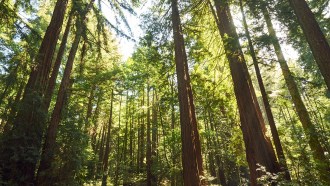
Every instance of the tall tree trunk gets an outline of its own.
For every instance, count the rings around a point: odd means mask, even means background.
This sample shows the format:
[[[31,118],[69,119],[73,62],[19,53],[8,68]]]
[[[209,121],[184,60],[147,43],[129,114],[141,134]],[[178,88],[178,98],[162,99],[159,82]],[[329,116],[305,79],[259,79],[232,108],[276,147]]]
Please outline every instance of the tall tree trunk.
[[[147,130],[147,146],[146,155],[147,173],[147,186],[150,186],[155,185],[153,177],[151,170],[152,163],[151,154],[152,156],[151,149],[152,151],[151,145],[152,147],[151,140],[151,130],[150,113],[150,87],[148,83],[147,90]]]
[[[122,95],[120,95],[119,107],[118,126],[118,130],[119,132],[117,134],[117,145],[116,162],[116,167],[114,179],[114,185],[120,185],[118,184],[119,180],[119,178],[120,166],[119,168],[121,161],[122,154],[121,156],[120,151],[120,138],[121,122],[121,115],[122,99]]]
[[[329,61],[330,57],[330,47],[325,36],[316,20],[314,15],[310,8],[305,0],[289,0],[290,4],[294,11],[296,15],[305,36],[308,42],[313,54],[315,60],[319,68],[321,73],[323,76],[329,91],[330,91],[330,65]]]
[[[54,148],[56,141],[56,137],[58,126],[61,120],[61,118],[64,102],[65,92],[67,91],[69,83],[71,71],[73,66],[74,58],[79,44],[80,38],[77,32],[77,35],[74,42],[72,47],[70,53],[65,69],[64,73],[58,93],[58,95],[54,109],[51,118],[49,126],[47,132],[45,142],[43,148],[41,159],[40,166],[38,170],[37,180],[38,184],[42,185],[46,183],[50,179],[46,177],[49,174],[45,172],[51,168],[51,164],[53,160],[54,152]],[[78,28],[78,30],[80,29],[82,28]]]
[[[142,109],[141,122],[141,137],[140,141],[141,145],[140,157],[139,161],[140,167],[139,165],[140,169],[140,173],[142,172],[144,168],[144,164],[143,161],[144,163],[145,153],[145,125],[144,120],[145,122],[144,117],[144,109]],[[141,104],[141,108],[145,107],[144,106],[144,99],[145,95],[144,97],[145,91],[143,87],[142,99]]]
[[[127,174],[128,168],[127,159],[128,135],[128,125],[129,119],[130,105],[129,96],[128,94],[129,90],[126,90],[126,103],[125,108],[126,106],[125,117],[125,121],[124,136],[123,143],[122,154],[121,154],[123,158],[123,162],[125,167],[123,171],[123,177],[127,177],[129,175]],[[123,185],[129,184],[129,179],[123,179]]]
[[[272,23],[271,18],[267,9],[267,6],[262,6],[262,10],[267,26],[269,34],[272,38],[273,45],[285,80],[287,86],[296,111],[301,122],[305,133],[308,138],[309,144],[312,150],[312,153],[317,165],[320,175],[321,179],[330,184],[330,171],[329,162],[324,154],[324,150],[319,140],[317,131],[315,127],[311,121],[309,114],[303,102],[301,97],[297,86],[291,72],[285,59],[278,39]]]
[[[92,118],[93,125],[91,137],[91,144],[92,148],[95,153],[97,152],[97,148],[98,144],[96,143],[98,143],[97,138],[98,133],[97,132],[98,124],[98,120],[100,113],[100,108],[102,96],[99,93],[97,97],[96,107],[93,115]]]
[[[275,123],[271,108],[263,81],[258,64],[259,63],[254,48],[248,27],[244,11],[242,0],[240,0],[240,7],[242,15],[243,21],[243,25],[245,30],[245,34],[247,38],[248,41],[249,51],[252,58],[259,86],[263,101],[270,128],[274,143],[276,151],[282,171],[285,172],[285,179],[287,180],[291,180],[290,174],[287,165],[285,157],[281,143],[277,129]]]
[[[211,135],[207,135],[206,138],[206,148],[209,149],[208,155],[208,162],[209,166],[208,169],[210,173],[210,176],[215,177],[217,177],[216,169],[215,164],[215,159],[214,161],[215,154],[214,156],[215,151],[212,145],[214,145],[211,143],[215,141],[212,140],[214,139],[209,136]],[[206,117],[208,116],[203,116],[205,117],[204,122],[205,126],[204,126],[206,131],[211,131],[210,126],[209,128],[209,124],[210,118],[207,122]],[[204,109],[206,109],[205,107]],[[218,181],[217,183],[219,183]]]
[[[45,95],[44,102],[44,108],[46,112],[48,111],[51,101],[54,90],[56,83],[56,81],[61,64],[65,51],[69,34],[70,31],[73,14],[73,12],[72,11],[69,15],[69,17],[66,26],[65,31],[63,35],[61,44],[57,54],[55,62],[53,66],[52,72],[49,80],[48,83]]]
[[[95,0],[91,0],[89,4],[83,12],[83,16],[79,19],[77,19],[77,32],[71,48],[62,79],[57,98],[56,102],[47,131],[41,157],[40,165],[38,171],[37,177],[37,181],[39,185],[50,185],[47,172],[50,168],[51,170],[51,165],[53,161],[54,155],[54,149],[56,141],[57,130],[60,122],[64,103],[65,93],[68,90],[71,72],[73,67],[74,60],[83,32],[83,25],[87,14],[92,7]]]
[[[157,107],[158,109],[157,102],[157,94],[155,89],[153,89],[153,93],[152,110],[152,115],[151,138],[151,156],[152,162],[153,162],[157,161],[158,151],[157,147],[158,131],[158,120]],[[157,176],[158,175],[153,174],[153,181],[156,185],[158,183]]]
[[[91,127],[91,123],[93,108],[93,101],[95,98],[94,99],[95,94],[96,86],[94,83],[91,88],[90,93],[88,99],[87,109],[86,113],[84,130],[88,133],[91,133],[91,131],[90,129],[93,129],[93,127]],[[91,135],[93,134],[89,134]]]
[[[107,185],[108,167],[109,158],[110,150],[110,146],[111,132],[112,122],[112,118],[113,112],[112,114],[113,108],[113,101],[114,97],[113,90],[112,90],[111,94],[111,98],[110,115],[108,124],[108,128],[107,135],[106,144],[104,156],[103,163],[103,171],[102,182],[102,186],[106,186]]]
[[[105,149],[104,149],[106,134],[106,126],[103,125],[100,132],[101,132],[101,137],[99,143],[100,144],[99,149],[98,156],[97,173],[97,178],[99,175],[98,173],[102,172],[103,162],[102,162],[104,157],[104,153]]]
[[[181,137],[182,143],[182,153],[183,175],[185,185],[204,185],[205,181],[200,178],[204,175],[203,171],[201,149],[199,135],[197,127],[197,122],[195,112],[195,107],[194,107],[192,91],[190,83],[190,78],[188,68],[188,63],[186,54],[183,34],[177,0],[171,0],[172,12],[172,23],[174,39],[175,51],[175,57],[177,77],[178,87],[178,95],[180,110]]]
[[[36,65],[31,72],[28,82],[25,88],[24,94],[16,117],[13,123],[13,129],[3,141],[2,150],[0,159],[3,169],[3,180],[11,180],[13,184],[22,185],[26,185],[33,184],[36,167],[36,165],[39,159],[39,154],[42,144],[43,131],[45,127],[46,113],[40,112],[40,108],[43,107],[42,100],[47,85],[49,73],[51,68],[51,64],[56,45],[60,32],[67,6],[68,0],[58,0],[55,7],[51,20],[43,39],[35,61]],[[17,158],[12,158],[14,156]]]
[[[251,185],[257,185],[257,178],[263,175],[264,173],[258,170],[258,164],[265,167],[268,172],[275,173],[279,172],[279,167],[274,150],[269,139],[265,134],[265,126],[260,109],[248,71],[238,38],[236,31],[227,1],[214,0],[216,9],[216,15],[214,15],[217,21],[219,30],[224,44],[226,55],[229,61],[229,64],[234,84],[234,89],[239,110],[242,130],[246,149],[247,160],[250,168]]]
[[[130,174],[133,170],[133,164],[134,160],[133,155],[134,149],[133,145],[134,147],[134,141],[133,139],[135,138],[133,128],[134,130],[133,126],[134,120],[134,116],[135,112],[134,114],[135,101],[133,99],[132,101],[132,108],[130,114],[130,119],[129,134],[130,138],[129,143],[130,144],[129,147],[129,164],[130,170],[129,168]],[[134,93],[133,96],[134,98]]]
[[[137,124],[138,128],[137,126],[138,137],[137,135],[138,140],[137,138],[138,141],[137,144],[138,142],[137,146],[138,144],[137,149],[137,154],[136,163],[137,167],[137,171],[139,174],[141,169],[140,165],[141,149],[141,120],[140,115],[138,115]],[[138,104],[139,106],[139,101]]]

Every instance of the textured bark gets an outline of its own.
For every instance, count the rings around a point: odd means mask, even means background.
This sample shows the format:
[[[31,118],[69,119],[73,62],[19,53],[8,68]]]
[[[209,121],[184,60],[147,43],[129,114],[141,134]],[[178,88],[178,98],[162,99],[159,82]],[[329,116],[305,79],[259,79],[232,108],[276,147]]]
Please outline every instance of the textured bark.
[[[317,64],[329,90],[330,90],[330,61],[329,63],[330,55],[330,47],[328,42],[325,36],[316,20],[314,15],[305,0],[289,0],[290,4],[294,11],[297,17],[304,34],[308,42],[313,54],[315,60]]]
[[[308,141],[312,151],[313,156],[316,162],[317,168],[320,174],[321,179],[325,181],[326,183],[330,183],[330,176],[329,178],[330,171],[329,162],[324,154],[324,150],[320,142],[317,131],[315,127],[312,122],[308,112],[303,102],[299,92],[298,88],[290,70],[286,61],[283,54],[279,41],[274,30],[270,16],[266,6],[262,6],[262,10],[267,26],[269,34],[272,38],[272,43],[274,47],[277,58],[279,63],[287,86],[293,103],[296,111],[301,122],[305,133],[308,138]]]
[[[172,10],[172,20],[174,40],[175,50],[175,57],[177,77],[178,87],[178,95],[180,110],[181,137],[182,143],[182,157],[183,171],[184,185],[205,185],[204,181],[200,177],[204,175],[203,171],[201,151],[199,135],[197,127],[197,122],[196,118],[192,92],[189,75],[187,58],[185,48],[183,35],[179,13],[177,0],[171,0]]]
[[[243,5],[242,0],[240,0],[240,7],[242,15],[243,21],[243,25],[245,30],[245,34],[247,38],[248,41],[249,51],[252,58],[260,90],[266,113],[274,143],[274,144],[279,161],[282,170],[285,174],[285,179],[287,180],[291,180],[290,174],[287,165],[285,157],[281,143],[277,129],[275,123],[271,108],[263,81],[260,70],[258,64],[259,63],[254,48],[246,20]]]
[[[52,72],[49,80],[48,83],[45,95],[44,102],[44,108],[46,112],[48,111],[51,101],[54,90],[56,83],[56,81],[61,64],[65,51],[69,34],[70,30],[73,13],[70,13],[65,30],[64,34],[63,35],[60,47],[57,54],[55,62],[53,66]]]
[[[108,125],[107,135],[106,142],[104,157],[103,162],[103,171],[102,182],[102,186],[106,186],[107,185],[108,169],[109,158],[110,150],[110,145],[111,133],[112,121],[113,111],[113,101],[114,97],[113,95],[113,91],[112,89],[111,98],[110,115]]]
[[[261,171],[257,171],[258,164],[265,167],[268,172],[275,173],[279,172],[279,166],[273,149],[270,141],[265,134],[265,126],[251,80],[248,71],[243,53],[242,53],[235,27],[231,15],[228,3],[220,0],[214,0],[215,4],[219,31],[223,41],[231,72],[234,84],[234,88],[240,115],[241,127],[245,144],[247,160],[250,168],[250,180],[252,185],[257,185],[257,178],[265,174]]]
[[[83,27],[84,21],[88,12],[92,7],[95,0],[91,0],[91,1],[84,11],[83,15],[80,19],[77,19],[77,32],[70,51],[64,72],[58,94],[55,106],[51,117],[49,126],[45,137],[45,141],[43,146],[40,164],[38,171],[37,178],[37,183],[40,185],[50,185],[51,183],[48,177],[46,177],[51,175],[47,171],[51,169],[51,165],[54,160],[54,150],[56,142],[56,137],[59,124],[61,120],[62,112],[64,104],[65,93],[66,93],[69,87],[71,73],[73,66],[74,61],[77,51],[83,32]]]
[[[58,126],[61,120],[61,116],[64,104],[64,100],[65,94],[68,88],[70,77],[71,72],[72,70],[74,59],[79,43],[80,39],[81,38],[77,35],[71,49],[70,53],[65,69],[64,73],[58,93],[57,99],[56,102],[47,131],[45,142],[43,148],[41,160],[39,170],[38,169],[37,181],[39,185],[46,185],[43,183],[47,183],[48,180],[46,171],[51,168],[51,164],[53,160],[55,143],[56,141],[56,137]]]
[[[22,185],[29,185],[34,183],[34,176],[36,168],[36,165],[39,159],[39,154],[42,144],[43,129],[45,128],[46,114],[42,112],[43,103],[42,99],[46,89],[53,56],[54,53],[66,10],[68,0],[58,0],[55,7],[50,23],[46,31],[35,61],[36,66],[32,68],[28,82],[26,86],[20,106],[16,117],[13,123],[13,129],[3,141],[1,156],[0,161],[3,168],[3,180],[6,181],[11,180],[13,184]],[[17,158],[12,158],[14,156]]]

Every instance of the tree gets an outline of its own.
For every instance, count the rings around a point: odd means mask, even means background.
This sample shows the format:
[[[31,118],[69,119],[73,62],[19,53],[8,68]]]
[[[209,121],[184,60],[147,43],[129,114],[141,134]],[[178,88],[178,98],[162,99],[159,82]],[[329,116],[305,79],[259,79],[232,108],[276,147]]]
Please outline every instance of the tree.
[[[110,148],[111,130],[112,125],[113,121],[113,104],[114,94],[112,89],[111,95],[110,112],[109,120],[107,128],[106,148],[105,150],[103,164],[103,173],[102,182],[102,186],[106,186],[107,184],[108,171],[109,165],[108,167],[109,160]]]
[[[51,165],[54,157],[54,148],[56,140],[57,129],[59,124],[61,120],[62,112],[64,104],[64,100],[66,93],[69,88],[70,82],[70,77],[76,53],[83,33],[84,27],[84,23],[87,14],[92,7],[95,0],[91,0],[87,6],[84,10],[81,18],[77,20],[76,24],[77,26],[77,32],[71,48],[62,79],[58,94],[54,110],[53,111],[46,135],[46,137],[42,151],[41,159],[40,164],[38,171],[37,180],[38,184],[45,185],[52,184],[48,182],[52,180],[46,176],[52,176],[46,172],[49,169],[51,169]]]
[[[240,7],[242,14],[243,21],[243,25],[245,30],[245,34],[247,38],[249,47],[249,51],[252,58],[258,82],[259,87],[261,92],[264,105],[266,112],[267,117],[270,127],[275,147],[276,151],[282,171],[286,172],[285,173],[285,177],[287,180],[291,180],[289,171],[286,162],[285,156],[283,150],[278,132],[275,124],[274,117],[272,113],[271,108],[263,81],[258,63],[259,63],[257,57],[248,28],[248,25],[245,16],[242,0],[240,0]]]
[[[330,102],[328,92],[324,92],[323,80],[304,35],[289,1],[279,0],[271,4],[255,0],[230,2],[222,0],[206,1],[150,1],[138,10],[141,28],[145,35],[137,39],[135,24],[124,18],[129,13],[135,16],[135,5],[142,5],[142,1],[108,0],[104,1],[84,0],[67,2],[65,9],[56,7],[64,1],[22,1],[0,0],[0,144],[0,185],[162,185],[230,185],[289,184],[284,175],[284,171],[291,176],[290,185],[327,185],[326,161],[318,161],[313,150],[320,145],[328,159],[330,127],[328,122],[330,117]],[[329,30],[329,19],[326,15],[329,0],[308,0],[308,4],[324,34]],[[287,57],[286,66],[275,63],[275,49],[283,47],[296,49],[296,55],[287,56],[284,50],[281,55]],[[315,131],[312,137],[320,143],[312,148],[306,124],[302,125],[299,117],[303,114],[307,115]],[[129,46],[118,41],[119,36],[137,41],[132,54],[127,56]],[[281,37],[269,34],[268,29],[274,19],[271,14],[277,14],[273,30],[281,28]],[[297,114],[297,102],[297,94],[306,110]],[[290,91],[287,86],[288,75],[296,87]],[[281,66],[290,70],[283,79]],[[30,74],[38,75],[32,87]],[[271,131],[274,141],[274,150],[268,136]],[[41,51],[48,51],[46,58],[38,56]],[[43,65],[39,64],[41,58],[49,61]],[[49,25],[58,26],[50,32]],[[32,117],[23,123],[22,117]]]
[[[71,10],[72,12],[70,12],[69,16],[63,36],[59,50],[56,57],[55,63],[54,63],[50,78],[48,83],[46,92],[44,100],[44,103],[46,112],[47,112],[49,108],[56,83],[56,81],[62,60],[64,55],[67,42],[70,31],[72,19],[73,17],[73,11]]]
[[[290,4],[294,11],[297,17],[302,29],[311,49],[315,60],[317,64],[329,90],[330,90],[330,66],[329,62],[330,54],[330,47],[328,42],[320,27],[317,22],[313,13],[305,0],[289,0]]]
[[[238,38],[230,11],[228,3],[220,0],[214,0],[216,12],[213,13],[218,26],[219,31],[224,44],[225,51],[227,56],[234,84],[234,88],[240,115],[241,123],[241,127],[245,144],[247,161],[248,161],[250,169],[250,181],[252,185],[257,185],[257,178],[265,174],[258,170],[259,166],[264,166],[268,172],[275,173],[279,173],[279,166],[273,149],[270,141],[265,134],[265,124],[259,107],[251,80],[249,75],[244,57],[239,43]],[[212,5],[210,10],[214,11]]]
[[[184,41],[180,18],[177,0],[171,0],[172,14],[172,22],[174,39],[175,51],[175,58],[177,75],[178,91],[178,95],[180,107],[180,120],[181,128],[182,150],[182,159],[183,169],[184,185],[203,185],[204,181],[200,177],[204,175],[203,171],[203,167],[200,142],[196,119],[192,93],[188,68],[188,63],[186,54],[185,50]]]
[[[32,70],[27,84],[23,96],[17,115],[13,123],[13,128],[4,141],[2,147],[2,153],[1,162],[5,162],[3,166],[4,173],[4,180],[12,182],[21,185],[34,184],[34,175],[39,157],[39,151],[41,147],[43,131],[45,127],[46,115],[38,109],[43,108],[43,98],[46,88],[48,80],[48,76],[51,68],[51,63],[66,11],[68,0],[58,0],[54,9],[53,15],[45,34],[35,61],[37,65]],[[18,158],[12,159],[11,157],[15,155]]]
[[[318,136],[317,131],[311,120],[310,116],[302,99],[300,95],[299,91],[292,74],[290,70],[281,48],[280,43],[276,35],[266,4],[261,5],[262,11],[264,16],[269,34],[272,38],[272,45],[274,46],[275,52],[283,74],[286,84],[291,96],[292,101],[295,105],[295,109],[298,115],[304,129],[305,134],[308,136],[309,144],[312,150],[314,159],[315,159],[319,170],[320,175],[325,182],[329,179],[328,175],[329,167],[329,163],[324,153],[325,152],[321,144]]]

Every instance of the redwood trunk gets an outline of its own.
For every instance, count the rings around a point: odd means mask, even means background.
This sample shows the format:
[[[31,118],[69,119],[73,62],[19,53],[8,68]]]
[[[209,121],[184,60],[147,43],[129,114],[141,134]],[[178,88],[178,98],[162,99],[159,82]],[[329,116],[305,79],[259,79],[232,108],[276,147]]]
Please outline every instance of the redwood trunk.
[[[157,97],[156,90],[153,90],[153,94],[152,109],[152,121],[151,132],[152,130],[151,139],[151,158],[152,162],[157,162],[158,151],[157,149],[158,129],[158,125],[157,127],[158,122],[157,111]],[[158,183],[157,176],[156,174],[153,174],[153,181],[156,185]]]
[[[287,165],[285,157],[281,143],[277,129],[275,123],[268,98],[261,74],[258,64],[257,56],[255,52],[254,48],[248,27],[245,16],[242,0],[240,0],[240,7],[242,15],[244,28],[245,30],[245,34],[247,38],[248,41],[249,51],[252,58],[259,86],[263,101],[267,117],[270,127],[276,151],[282,171],[286,172],[285,173],[285,179],[290,180],[291,180],[290,174]]]
[[[151,135],[151,129],[150,112],[150,96],[149,91],[150,93],[150,88],[148,84],[147,89],[147,130],[147,148],[146,155],[147,173],[147,186],[150,186],[155,185],[154,178],[154,177],[152,174],[151,168],[152,164],[152,152]]]
[[[41,159],[37,177],[38,184],[43,184],[48,182],[47,174],[48,176],[47,170],[51,169],[51,164],[53,160],[55,143],[56,143],[56,137],[58,126],[61,120],[62,111],[64,104],[65,93],[68,88],[70,77],[73,66],[74,59],[80,40],[80,35],[78,32],[72,46],[66,66],[59,90],[56,102],[51,118],[49,126],[47,132],[45,142],[43,148]],[[77,28],[80,29],[82,28]]]
[[[53,66],[52,72],[50,77],[45,95],[44,102],[44,107],[46,112],[48,111],[51,101],[54,90],[56,83],[56,81],[61,64],[65,51],[70,30],[73,13],[70,13],[62,40],[55,62]]]
[[[145,151],[145,131],[144,114],[144,110],[142,110],[141,121],[141,134],[140,134],[141,136],[140,141],[141,145],[140,150],[141,148],[140,153],[140,157],[139,161],[140,173],[145,169],[144,165]],[[144,89],[143,89],[141,105],[141,108],[145,107],[144,106]]]
[[[63,22],[68,0],[58,0],[56,3],[52,18],[43,39],[35,61],[36,65],[30,74],[17,115],[13,123],[13,129],[6,139],[4,140],[3,149],[0,161],[4,170],[3,180],[13,180],[12,184],[23,185],[29,185],[34,183],[34,176],[37,163],[39,159],[39,154],[42,144],[43,129],[45,128],[46,114],[40,111],[43,106],[42,96],[43,97],[47,86],[49,73],[51,68],[51,63]],[[12,158],[14,156],[17,158]]]
[[[289,0],[290,4],[294,11],[298,19],[298,21],[308,42],[313,54],[315,60],[319,68],[321,73],[323,76],[329,91],[330,91],[330,61],[329,63],[330,57],[330,47],[324,34],[321,30],[319,25],[316,20],[314,15],[305,0]]]
[[[326,183],[330,183],[330,176],[329,178],[330,171],[329,162],[325,156],[323,148],[318,137],[318,134],[316,129],[312,122],[308,112],[303,102],[301,97],[297,86],[290,70],[285,59],[278,39],[274,30],[270,16],[266,6],[263,6],[262,9],[263,13],[268,29],[269,34],[272,38],[274,48],[287,86],[296,111],[301,122],[305,133],[308,138],[308,141],[312,151],[313,156],[316,162],[317,168],[320,174],[321,179],[325,181]]]
[[[271,142],[265,134],[265,126],[251,80],[248,72],[243,53],[242,53],[235,27],[231,15],[228,3],[219,0],[215,0],[216,12],[218,20],[218,26],[224,45],[227,57],[229,61],[230,69],[234,84],[234,89],[240,114],[241,126],[246,149],[247,160],[250,168],[251,185],[257,185],[257,178],[263,175],[264,173],[258,170],[257,172],[258,164],[265,167],[268,172],[275,173],[279,172],[279,167]]]
[[[190,78],[188,69],[188,65],[184,42],[183,34],[179,12],[178,7],[178,0],[171,0],[172,12],[172,19],[174,40],[175,50],[175,57],[177,77],[178,87],[178,95],[180,110],[181,137],[182,143],[182,157],[183,171],[184,185],[204,185],[204,181],[200,177],[204,175],[203,171],[201,150],[198,130],[193,99],[192,91],[190,83]]]
[[[102,186],[106,186],[107,185],[108,167],[109,158],[110,150],[111,129],[112,123],[112,119],[113,101],[114,97],[113,95],[113,91],[112,89],[111,98],[110,115],[108,124],[108,128],[107,135],[105,151],[104,155],[103,166]]]
[[[72,71],[74,60],[80,41],[83,31],[83,23],[89,10],[90,10],[95,0],[91,0],[90,4],[85,8],[83,15],[80,19],[81,20],[77,19],[77,32],[71,48],[62,79],[57,98],[56,102],[51,118],[49,126],[47,130],[46,138],[44,144],[42,152],[40,164],[37,176],[37,181],[39,185],[44,185],[50,184],[47,176],[49,176],[48,170],[51,169],[51,165],[53,161],[54,155],[54,149],[56,142],[56,136],[59,124],[61,120],[62,110],[63,110],[65,94],[69,87],[71,71]]]

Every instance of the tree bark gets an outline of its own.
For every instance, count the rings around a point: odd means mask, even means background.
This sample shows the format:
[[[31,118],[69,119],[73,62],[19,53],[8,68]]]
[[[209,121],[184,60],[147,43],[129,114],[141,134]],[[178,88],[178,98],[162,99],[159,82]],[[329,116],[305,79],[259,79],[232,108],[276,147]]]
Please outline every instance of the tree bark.
[[[301,97],[297,86],[291,72],[285,59],[278,39],[272,23],[271,18],[267,9],[267,6],[262,6],[262,10],[267,26],[269,34],[272,38],[272,43],[274,47],[277,58],[279,63],[287,86],[296,111],[301,122],[305,133],[308,138],[308,141],[312,151],[313,156],[316,162],[317,168],[320,174],[321,179],[325,181],[326,183],[330,183],[330,169],[329,162],[324,154],[324,150],[319,140],[317,131],[315,127],[311,121],[309,114],[303,102]]]
[[[61,64],[65,51],[69,34],[71,26],[72,16],[73,18],[73,13],[70,13],[63,36],[62,40],[55,62],[53,66],[52,72],[49,80],[48,83],[45,95],[44,102],[44,108],[47,113],[51,102],[52,97],[56,83],[56,81]]]
[[[132,160],[134,160],[133,155],[134,157],[134,141],[135,137],[133,129],[135,128],[133,127],[134,121],[134,114],[135,116],[134,110],[135,106],[135,102],[136,101],[132,100],[132,108],[130,114],[130,119],[129,134],[130,138],[129,143],[129,168],[130,166],[129,172],[131,173],[133,170],[133,165],[134,161]],[[134,98],[134,93],[133,96]]]
[[[260,90],[266,113],[274,143],[276,151],[282,171],[285,173],[285,179],[287,180],[291,180],[290,173],[287,166],[286,160],[281,143],[277,129],[275,123],[271,108],[263,81],[258,64],[259,63],[254,48],[248,27],[244,11],[242,0],[240,0],[240,7],[242,15],[243,21],[243,25],[245,30],[245,34],[247,38],[248,41],[249,51],[252,58]]]
[[[141,136],[140,141],[141,145],[140,150],[141,148],[140,155],[139,163],[140,165],[140,173],[142,172],[144,168],[144,164],[143,161],[144,163],[145,153],[145,125],[144,120],[145,122],[144,117],[144,110],[142,110],[141,121],[141,134],[140,134]],[[144,89],[143,89],[141,105],[141,108],[145,107],[144,106],[144,99],[145,95],[144,97],[145,92]]]
[[[148,84],[147,89],[147,130],[147,148],[146,155],[147,173],[147,186],[151,186],[156,185],[154,178],[154,176],[152,173],[151,167],[152,165],[152,151],[151,136],[151,132],[150,109],[150,87]]]
[[[329,63],[330,55],[330,47],[328,42],[318,23],[317,22],[313,13],[305,0],[289,0],[290,4],[294,11],[297,17],[299,23],[307,40],[311,49],[315,60],[325,81],[329,91],[330,91],[330,61]]]
[[[116,161],[117,159],[116,163],[116,167],[114,179],[114,185],[120,185],[118,184],[119,180],[119,175],[121,159],[122,155],[120,153],[120,138],[121,122],[121,116],[122,100],[122,95],[120,95],[119,107],[118,126],[118,130],[119,132],[117,134],[117,148]]]
[[[177,0],[171,0],[172,12],[172,20],[174,40],[175,50],[175,57],[177,77],[178,87],[178,95],[180,110],[181,137],[182,143],[182,157],[183,171],[184,185],[204,185],[205,181],[200,178],[204,175],[203,171],[201,150],[200,143],[199,135],[197,127],[197,122],[195,112],[195,107],[194,107],[192,91],[190,83],[190,78],[188,68],[188,63],[185,49],[184,40]]]
[[[218,21],[218,27],[223,41],[231,72],[234,84],[234,89],[240,114],[241,126],[246,149],[247,160],[250,168],[250,180],[252,185],[257,185],[257,178],[262,176],[264,173],[258,170],[258,164],[265,167],[268,172],[275,173],[279,172],[279,167],[274,150],[269,139],[265,134],[265,126],[260,109],[248,71],[243,53],[242,53],[235,27],[231,15],[228,3],[220,0],[214,0],[216,9],[216,15],[214,15]]]
[[[111,130],[112,125],[113,105],[113,98],[114,100],[113,90],[112,90],[111,94],[111,98],[110,115],[108,125],[107,135],[105,151],[104,155],[103,164],[103,171],[102,182],[102,186],[106,186],[107,185],[108,167],[109,160],[110,148]]]
[[[51,169],[51,165],[53,161],[54,155],[54,149],[56,142],[56,136],[58,128],[60,122],[64,103],[65,93],[68,89],[69,85],[71,72],[73,67],[74,60],[83,32],[83,25],[87,14],[92,7],[95,0],[91,0],[89,4],[83,12],[83,16],[79,19],[77,19],[77,32],[71,48],[62,79],[57,98],[56,102],[47,131],[41,157],[40,165],[38,171],[37,177],[37,181],[39,185],[50,185],[49,180],[47,177],[47,171]]]
[[[101,136],[100,140],[99,144],[100,143],[98,155],[97,173],[103,172],[102,171],[103,164],[102,161],[104,157],[104,150],[105,152],[104,146],[106,135],[106,127],[103,125],[100,132],[101,132]],[[100,174],[97,174],[97,178],[99,175]]]
[[[42,98],[45,92],[51,67],[51,63],[63,22],[67,6],[68,0],[58,0],[56,3],[51,20],[43,39],[35,61],[36,66],[32,68],[28,82],[26,86],[20,106],[16,117],[13,123],[13,130],[11,131],[3,142],[0,161],[3,166],[3,180],[7,181],[11,180],[13,184],[22,185],[27,185],[34,184],[34,177],[37,163],[40,157],[39,152],[42,145],[42,141],[43,131],[45,127],[46,113],[39,111],[43,106]],[[12,158],[14,156],[17,158]]]
[[[158,128],[157,124],[158,124],[157,103],[157,94],[155,88],[153,91],[152,112],[152,121],[151,132],[152,130],[151,137],[151,156],[152,162],[153,162],[157,161],[157,157],[158,155],[157,150],[158,152],[157,146],[158,132]],[[157,175],[153,174],[153,181],[156,185],[158,182]]]

